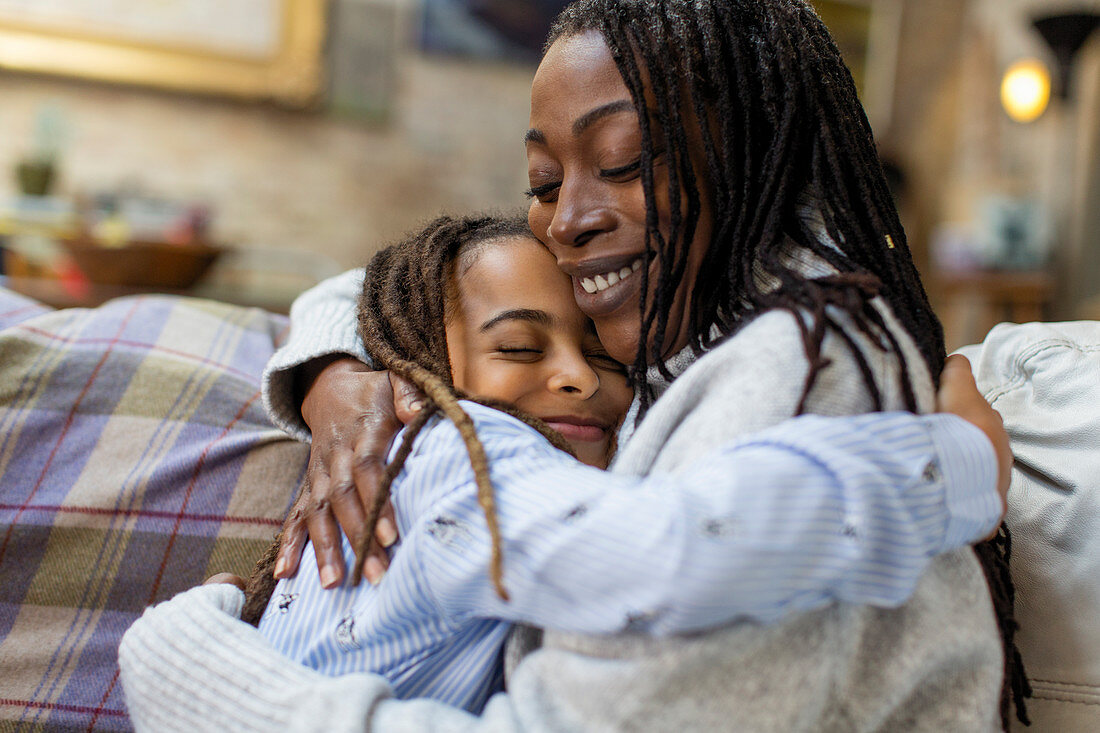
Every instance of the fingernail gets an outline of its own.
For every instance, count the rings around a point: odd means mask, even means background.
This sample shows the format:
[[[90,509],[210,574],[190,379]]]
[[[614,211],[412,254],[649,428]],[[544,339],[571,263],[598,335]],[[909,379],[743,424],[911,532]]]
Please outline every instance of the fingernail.
[[[376,529],[376,537],[383,547],[387,548],[391,546],[396,542],[398,537],[396,528],[393,522],[387,516],[379,519]]]
[[[286,570],[287,562],[285,558],[280,557],[277,561],[275,567],[273,575],[277,579],[281,579],[283,574]]]
[[[423,409],[425,404],[423,400],[415,400],[409,404],[410,411],[414,412],[418,412]]]
[[[365,561],[364,568],[364,572],[368,580],[372,586],[377,586],[380,582],[386,571],[381,562],[378,558],[371,556]]]
[[[329,588],[335,585],[338,580],[338,575],[336,571],[332,566],[326,565],[321,569],[319,577],[322,587]]]

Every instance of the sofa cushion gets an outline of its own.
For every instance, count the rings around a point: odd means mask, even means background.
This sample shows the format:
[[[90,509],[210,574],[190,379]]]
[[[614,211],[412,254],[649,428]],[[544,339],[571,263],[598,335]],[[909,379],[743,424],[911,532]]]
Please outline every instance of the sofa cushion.
[[[0,729],[18,721],[52,730],[129,729],[115,662],[119,637],[146,605],[163,600],[221,570],[246,575],[279,527],[303,474],[309,449],[270,425],[260,402],[260,375],[286,327],[286,319],[258,310],[181,297],[153,296],[118,299],[95,309],[52,310],[0,288],[0,660]]]
[[[971,360],[980,390],[1004,418],[1016,461],[1008,501],[1007,523],[1013,535],[1011,565],[1017,589],[1016,614],[1020,627],[1017,638],[1034,694],[1028,706],[1037,731],[1100,730],[1100,321],[1057,323],[1002,324],[991,331],[983,343],[960,350]]]

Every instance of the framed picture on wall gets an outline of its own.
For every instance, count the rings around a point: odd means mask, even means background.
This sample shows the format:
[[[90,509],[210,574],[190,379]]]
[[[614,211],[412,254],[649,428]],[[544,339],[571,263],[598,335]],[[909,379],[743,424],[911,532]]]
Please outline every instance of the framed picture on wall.
[[[327,0],[111,0],[0,0],[0,68],[258,100],[271,100],[290,107],[307,107],[317,99],[323,84],[323,54]]]

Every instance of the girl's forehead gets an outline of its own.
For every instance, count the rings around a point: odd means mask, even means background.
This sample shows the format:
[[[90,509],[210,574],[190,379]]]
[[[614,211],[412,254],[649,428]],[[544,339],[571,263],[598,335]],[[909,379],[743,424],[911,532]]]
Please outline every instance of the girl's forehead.
[[[503,309],[526,308],[544,310],[568,319],[581,312],[575,302],[572,280],[558,269],[554,256],[537,240],[527,237],[499,239],[486,243],[474,253],[463,274],[458,275],[456,284],[462,312],[473,320],[485,317],[492,312]]]

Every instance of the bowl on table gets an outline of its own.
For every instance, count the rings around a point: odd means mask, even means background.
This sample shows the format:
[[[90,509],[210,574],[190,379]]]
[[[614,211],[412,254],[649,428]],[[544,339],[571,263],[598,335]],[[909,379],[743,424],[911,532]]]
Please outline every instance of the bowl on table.
[[[63,240],[63,246],[76,265],[91,282],[132,287],[162,289],[186,289],[195,284],[224,252],[224,248],[202,242],[178,243],[147,241],[131,241],[121,246],[106,246],[85,238]]]

